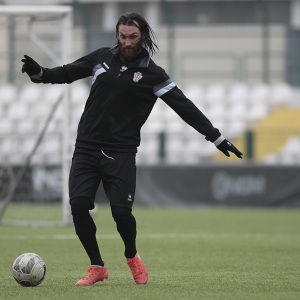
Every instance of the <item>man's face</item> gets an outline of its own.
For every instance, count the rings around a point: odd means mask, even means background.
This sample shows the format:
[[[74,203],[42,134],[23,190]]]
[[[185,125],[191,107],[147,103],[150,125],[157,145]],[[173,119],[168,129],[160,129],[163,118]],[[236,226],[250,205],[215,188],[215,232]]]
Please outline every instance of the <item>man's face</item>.
[[[120,50],[123,56],[128,60],[132,60],[137,57],[137,56],[140,52],[142,48],[141,34],[140,29],[135,26],[121,25],[119,27],[119,34],[118,36],[119,40]]]

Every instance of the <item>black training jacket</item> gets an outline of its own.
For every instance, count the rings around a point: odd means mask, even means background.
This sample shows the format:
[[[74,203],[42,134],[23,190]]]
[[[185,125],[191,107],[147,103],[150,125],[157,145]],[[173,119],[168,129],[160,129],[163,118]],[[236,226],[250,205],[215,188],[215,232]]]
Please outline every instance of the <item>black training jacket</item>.
[[[214,142],[220,135],[219,130],[213,127],[211,123],[204,115],[182,92],[172,81],[163,69],[155,64],[144,48],[137,62],[133,65],[127,65],[120,60],[119,46],[111,48],[101,48],[69,64],[50,69],[44,68],[41,82],[56,84],[70,83],[93,75],[91,90],[85,105],[84,111],[79,122],[76,142],[74,146],[94,150],[109,150],[125,152],[136,152],[140,142],[140,129],[147,119],[157,99],[160,98],[168,105],[187,123],[206,137],[209,141]]]

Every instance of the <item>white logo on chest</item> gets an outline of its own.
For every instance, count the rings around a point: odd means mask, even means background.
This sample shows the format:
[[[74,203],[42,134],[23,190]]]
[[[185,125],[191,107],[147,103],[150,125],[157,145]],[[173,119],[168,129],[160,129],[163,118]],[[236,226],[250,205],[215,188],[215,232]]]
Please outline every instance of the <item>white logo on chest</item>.
[[[142,73],[139,72],[135,72],[133,77],[133,81],[136,82],[138,82],[143,76],[142,77]]]
[[[128,69],[127,68],[126,66],[123,66],[120,68],[120,72],[123,72]]]

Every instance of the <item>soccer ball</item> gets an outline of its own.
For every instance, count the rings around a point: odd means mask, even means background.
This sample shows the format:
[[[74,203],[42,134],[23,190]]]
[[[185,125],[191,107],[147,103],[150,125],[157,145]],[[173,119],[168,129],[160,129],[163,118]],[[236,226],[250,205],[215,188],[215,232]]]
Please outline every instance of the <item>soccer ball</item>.
[[[29,286],[36,286],[40,284],[44,280],[46,273],[46,265],[42,258],[38,255],[34,253],[25,253],[16,258],[13,264],[12,269],[12,273],[15,280],[22,286],[28,287]]]

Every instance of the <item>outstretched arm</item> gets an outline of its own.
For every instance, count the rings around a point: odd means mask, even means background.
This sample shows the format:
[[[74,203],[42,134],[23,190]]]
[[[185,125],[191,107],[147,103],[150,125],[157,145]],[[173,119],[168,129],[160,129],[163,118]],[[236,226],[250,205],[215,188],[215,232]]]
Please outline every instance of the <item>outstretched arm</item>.
[[[92,75],[92,60],[94,59],[95,53],[92,53],[88,55],[78,59],[72,63],[57,67],[53,68],[46,68],[42,67],[33,59],[27,55],[24,55],[24,57],[21,61],[23,62],[22,73],[27,73],[33,83],[48,83],[57,84],[71,83],[79,79],[85,78]]]
[[[212,124],[204,114],[195,106],[193,102],[188,99],[176,85],[174,88],[173,88],[162,96],[161,95],[161,99],[173,109],[182,119],[196,130],[205,136],[206,140],[213,142],[217,148],[227,156],[230,156],[229,152],[234,153],[237,157],[242,158],[242,153],[231,143],[223,137],[217,128],[214,128]]]

